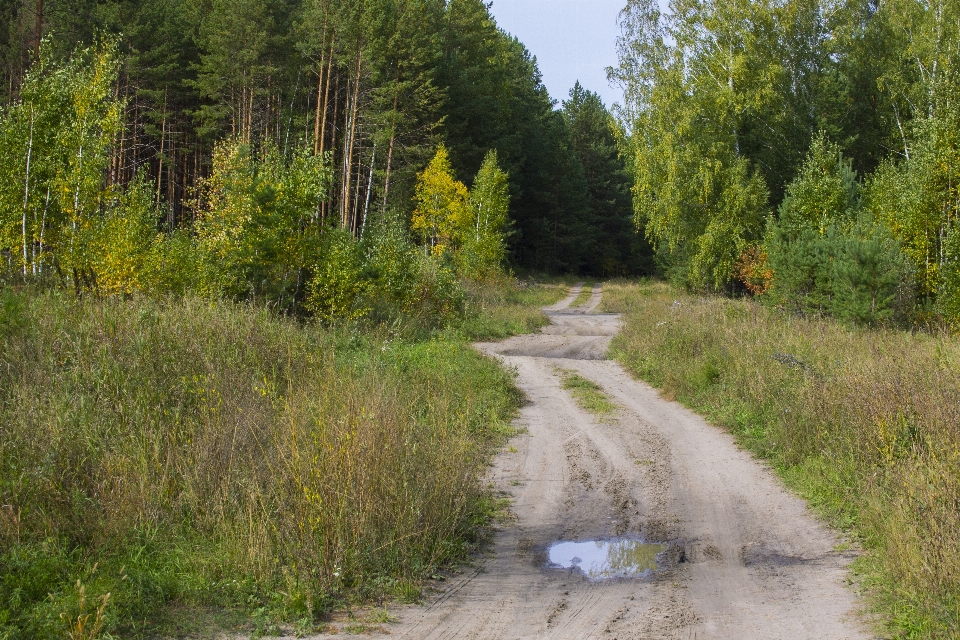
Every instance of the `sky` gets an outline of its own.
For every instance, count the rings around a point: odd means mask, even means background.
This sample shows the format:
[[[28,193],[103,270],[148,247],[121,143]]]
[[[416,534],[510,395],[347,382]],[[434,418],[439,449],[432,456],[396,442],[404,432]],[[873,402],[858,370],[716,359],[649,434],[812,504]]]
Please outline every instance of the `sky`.
[[[608,85],[605,68],[617,64],[616,39],[619,34],[617,19],[619,12],[626,4],[626,0],[493,0],[492,12],[499,26],[519,39],[536,58],[546,87],[553,98],[559,101],[567,98],[569,91],[577,80],[586,88],[599,94],[608,107],[622,100],[622,91]]]

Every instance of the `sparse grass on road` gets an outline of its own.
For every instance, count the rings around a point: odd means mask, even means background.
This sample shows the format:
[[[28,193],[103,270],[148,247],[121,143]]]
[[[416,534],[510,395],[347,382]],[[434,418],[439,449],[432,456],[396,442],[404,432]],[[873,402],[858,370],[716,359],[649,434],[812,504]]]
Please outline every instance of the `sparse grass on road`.
[[[600,417],[606,417],[615,411],[616,407],[603,392],[600,386],[570,370],[557,368],[557,372],[561,375],[561,384],[564,389],[568,390],[581,407]]]
[[[591,297],[596,283],[590,282],[586,282],[583,286],[581,291],[575,300],[571,304],[571,308],[575,308],[583,306],[587,304]]]
[[[623,281],[606,284],[603,304],[608,311],[624,313],[625,327],[612,344],[611,355],[625,364],[630,371],[734,433],[741,443],[772,463],[789,484],[838,525],[856,534],[867,553],[855,565],[893,633],[904,638],[960,638],[960,341],[951,336],[856,328],[828,320],[795,318],[751,301],[685,295],[661,283],[634,283]]]

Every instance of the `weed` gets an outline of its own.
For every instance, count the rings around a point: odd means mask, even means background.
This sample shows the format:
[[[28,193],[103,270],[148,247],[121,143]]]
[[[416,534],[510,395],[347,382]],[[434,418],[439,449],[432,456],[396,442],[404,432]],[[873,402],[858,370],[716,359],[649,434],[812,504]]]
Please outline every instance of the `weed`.
[[[456,330],[468,340],[496,340],[520,334],[533,332],[550,323],[541,309],[558,301],[566,295],[567,287],[561,282],[537,283],[507,280],[479,283],[467,283],[468,301],[465,319],[458,326]]]
[[[591,298],[595,284],[593,282],[584,284],[579,294],[570,307],[580,307],[586,305]]]

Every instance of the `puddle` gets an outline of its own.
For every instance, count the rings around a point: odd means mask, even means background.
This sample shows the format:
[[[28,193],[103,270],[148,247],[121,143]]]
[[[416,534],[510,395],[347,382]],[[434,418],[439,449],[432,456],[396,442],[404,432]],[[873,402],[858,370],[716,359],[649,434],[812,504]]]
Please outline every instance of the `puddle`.
[[[657,556],[667,550],[667,545],[646,543],[632,539],[617,539],[608,541],[558,542],[548,548],[548,564],[551,568],[576,569],[591,581],[598,581],[619,578],[633,578],[645,576],[660,568],[657,562]]]

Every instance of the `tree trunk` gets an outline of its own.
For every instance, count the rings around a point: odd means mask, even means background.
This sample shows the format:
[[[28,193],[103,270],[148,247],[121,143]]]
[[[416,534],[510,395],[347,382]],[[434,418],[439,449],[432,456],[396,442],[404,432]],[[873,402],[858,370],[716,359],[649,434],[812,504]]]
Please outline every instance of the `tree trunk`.
[[[348,156],[346,164],[347,170],[345,184],[345,204],[343,209],[344,221],[344,227],[347,222],[346,218],[350,210],[350,196],[349,185],[351,177],[353,157],[355,144],[356,123],[358,108],[359,90],[361,71],[362,50],[358,50],[354,82],[352,103],[350,121],[350,133],[348,139]]]
[[[162,114],[161,139],[159,152],[158,156],[159,160],[157,175],[157,182],[155,198],[155,205],[159,206],[160,200],[163,166],[163,158],[166,133],[166,120],[167,98],[167,92],[165,88],[164,95],[164,104]]]
[[[37,0],[36,7],[35,36],[35,47],[34,52],[35,56],[35,60],[38,60],[40,55],[40,50],[42,39],[42,32],[44,12],[44,5],[43,0]]]
[[[350,213],[350,232],[356,235],[357,229],[359,202],[359,191],[362,177],[361,164],[361,158],[358,156],[356,171],[356,176],[352,202],[352,209]]]
[[[321,134],[320,141],[319,154],[322,155],[325,149],[324,147],[326,132],[327,115],[328,109],[330,82],[333,60],[335,35],[332,35],[330,49],[328,57],[327,76],[324,92],[323,109],[320,132]],[[337,120],[334,117],[334,122]],[[331,143],[331,148],[334,146]]]
[[[22,223],[23,245],[23,275],[25,279],[27,275],[28,252],[27,247],[27,215],[29,195],[29,188],[30,172],[32,152],[32,145],[34,122],[34,115],[31,109],[31,120],[26,161],[26,171]]]
[[[336,150],[337,122],[339,111],[339,86],[340,74],[338,73],[336,79],[333,103],[334,111],[332,120],[331,135],[331,150]],[[332,195],[334,191],[333,187],[336,185],[331,184],[330,197],[324,207],[323,214],[325,220],[328,208],[330,209],[330,215],[332,215],[333,205]],[[334,167],[332,163],[331,169]],[[333,173],[334,177],[337,174]]]
[[[387,207],[392,163],[395,139],[396,127],[396,112],[398,104],[399,90],[395,95],[393,105],[393,112],[391,115],[391,134],[389,142],[385,176],[383,204],[383,212],[385,212]]]
[[[376,153],[376,144],[374,144],[372,154],[369,178],[367,186],[366,199],[364,207],[363,216],[360,232],[360,237],[362,238],[365,230],[371,195],[375,167]]]

